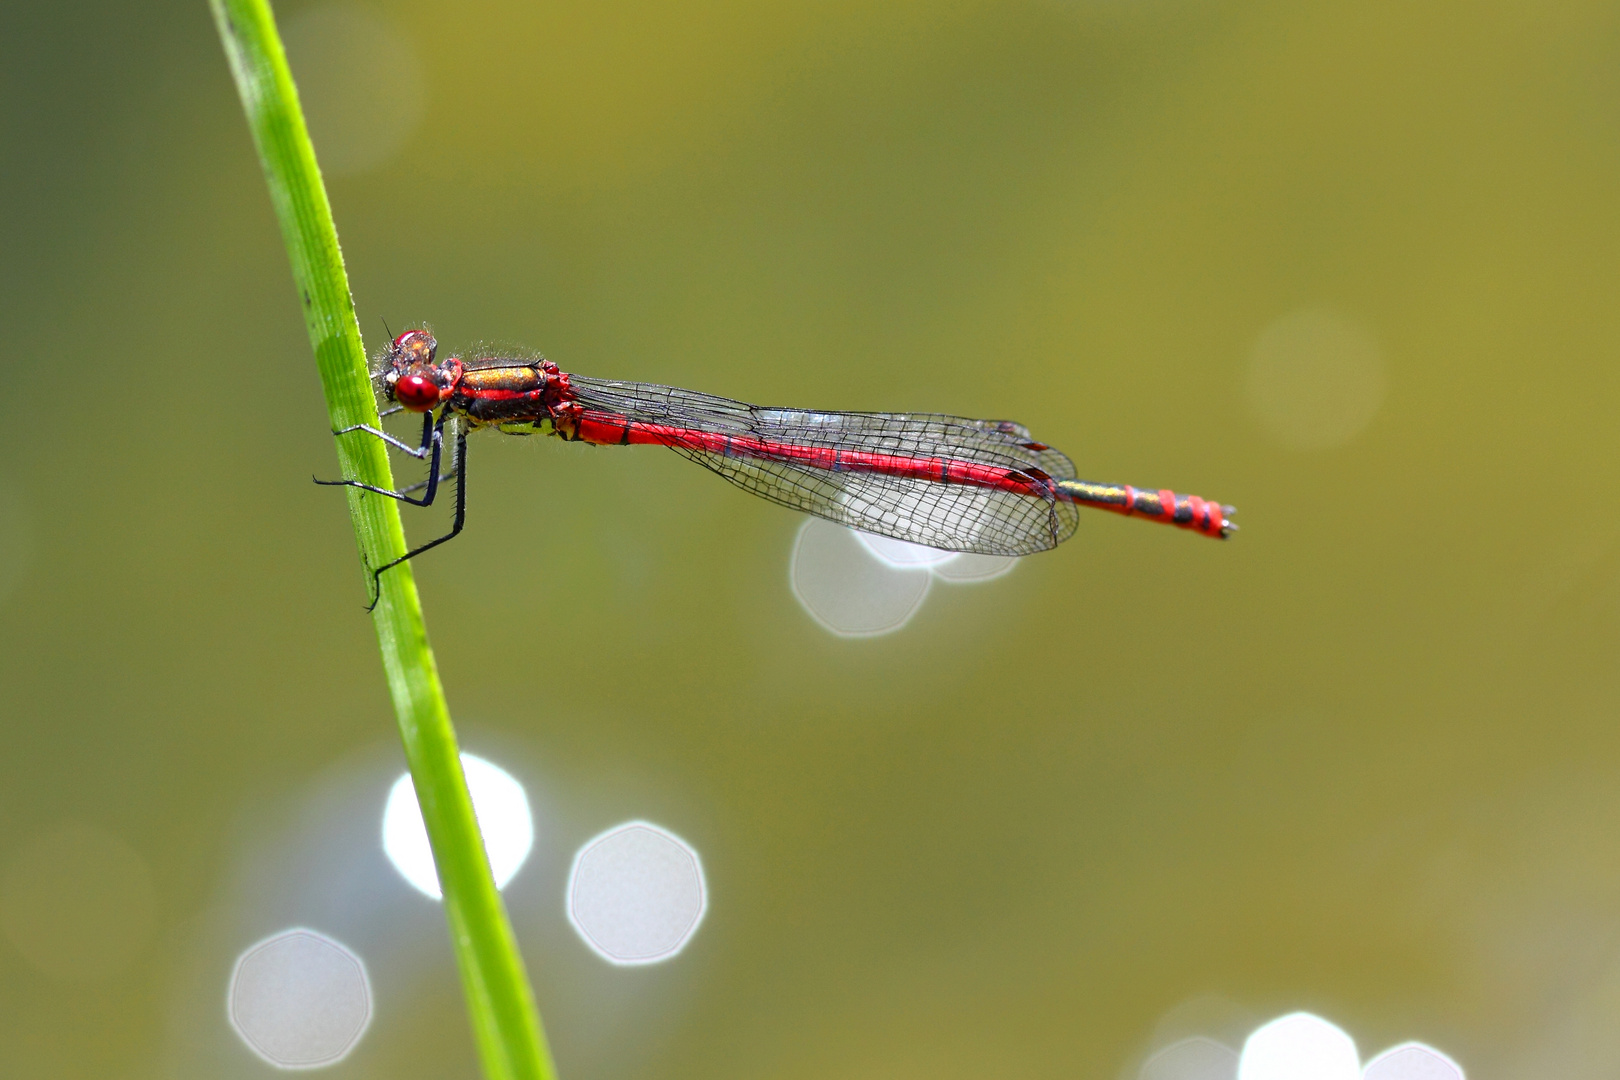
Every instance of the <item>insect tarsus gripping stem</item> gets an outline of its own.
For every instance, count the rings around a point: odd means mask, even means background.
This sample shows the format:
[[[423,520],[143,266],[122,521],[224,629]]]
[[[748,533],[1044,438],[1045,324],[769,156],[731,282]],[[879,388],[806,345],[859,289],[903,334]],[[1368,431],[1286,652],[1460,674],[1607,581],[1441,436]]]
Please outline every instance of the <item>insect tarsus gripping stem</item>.
[[[435,501],[439,485],[443,480],[454,479],[456,486],[456,502],[454,522],[450,533],[417,547],[371,571],[371,598],[364,610],[371,612],[380,600],[382,573],[458,535],[465,523],[465,488],[466,434],[464,426],[457,425],[451,475],[444,476],[440,474],[445,426],[452,413],[445,408],[436,419],[433,413],[424,414],[421,444],[413,447],[379,429],[366,425],[355,425],[333,433],[338,435],[362,431],[417,458],[428,457],[430,466],[427,480],[400,490],[392,490],[355,480],[315,481],[318,485],[352,487],[421,507],[431,506]],[[409,493],[426,487],[420,499]]]
[[[419,459],[425,456],[430,458],[431,466],[426,494],[420,499],[409,497],[408,490],[396,491],[348,479],[324,481],[314,477],[314,483],[323,486],[342,486],[353,487],[424,507],[431,505],[436,495],[438,473],[441,460],[443,437],[442,429],[449,415],[448,411],[435,422],[433,414],[425,414],[421,444],[414,447],[377,428],[366,425],[354,425],[333,433],[339,435],[360,431],[380,439],[386,444],[401,450]]]
[[[453,522],[450,532],[410,550],[401,556],[372,571],[372,599],[365,609],[369,614],[380,600],[382,573],[454,538],[463,530],[465,524],[466,498],[466,430],[464,426],[457,426],[452,477],[455,483],[456,493]],[[436,487],[437,468],[428,482]]]

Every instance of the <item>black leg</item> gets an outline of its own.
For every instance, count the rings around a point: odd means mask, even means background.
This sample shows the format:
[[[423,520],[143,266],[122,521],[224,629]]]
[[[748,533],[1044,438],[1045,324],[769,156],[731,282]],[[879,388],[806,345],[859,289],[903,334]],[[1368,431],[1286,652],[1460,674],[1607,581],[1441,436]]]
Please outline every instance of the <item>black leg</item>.
[[[438,475],[436,483],[442,483],[452,479],[456,469],[456,455],[452,454],[452,458],[447,471]],[[397,490],[400,495],[420,490],[428,486],[433,482],[431,479],[418,482]]]
[[[403,555],[373,570],[373,597],[365,610],[371,612],[380,600],[380,577],[382,573],[454,538],[462,531],[465,523],[466,495],[466,426],[458,426],[456,430],[453,469],[456,493],[453,523],[448,533],[408,551]],[[429,483],[430,487],[437,487],[437,460]]]
[[[415,457],[430,456],[430,471],[427,481],[398,491],[391,490],[352,480],[322,481],[317,478],[314,482],[323,486],[350,486],[423,507],[432,506],[440,480],[440,469],[443,440],[443,428],[450,415],[447,409],[436,421],[431,413],[424,414],[422,444],[418,447],[413,447],[379,430],[363,425],[343,429],[335,434],[361,430],[380,438],[388,444],[401,449]],[[408,493],[425,486],[427,490],[422,499],[412,498]],[[464,434],[458,441],[459,446],[464,440]]]
[[[420,490],[430,485],[427,479],[397,490],[399,494],[404,494]],[[442,474],[438,478],[440,484],[453,478],[454,462],[451,465],[451,472]]]
[[[455,476],[455,456],[453,452],[450,456],[450,473],[439,473],[439,484]],[[408,487],[400,487],[400,494],[413,491],[419,491],[428,485],[429,481],[420,480]]]

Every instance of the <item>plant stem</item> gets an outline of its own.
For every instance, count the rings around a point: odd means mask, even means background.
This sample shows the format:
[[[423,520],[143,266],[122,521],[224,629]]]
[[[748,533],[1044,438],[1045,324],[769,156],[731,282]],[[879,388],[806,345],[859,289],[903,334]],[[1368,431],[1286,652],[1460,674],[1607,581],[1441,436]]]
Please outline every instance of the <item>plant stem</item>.
[[[551,1080],[555,1075],[515,937],[493,880],[462,770],[457,742],[427,636],[414,578],[407,562],[382,575],[374,621],[403,743],[437,866],[450,932],[485,1073],[492,1080]],[[268,0],[209,0],[270,189],[313,347],[333,430],[357,424],[379,425],[376,403],[331,212]],[[362,558],[367,566],[379,565],[405,552],[404,536],[396,501],[349,489],[349,508]],[[360,431],[336,438],[343,476],[392,490],[391,468],[382,442]]]

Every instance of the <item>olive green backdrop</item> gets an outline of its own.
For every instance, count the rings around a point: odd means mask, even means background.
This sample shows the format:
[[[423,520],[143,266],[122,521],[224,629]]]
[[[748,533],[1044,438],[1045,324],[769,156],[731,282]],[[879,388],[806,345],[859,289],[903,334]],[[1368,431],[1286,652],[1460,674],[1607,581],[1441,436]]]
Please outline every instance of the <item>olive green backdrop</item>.
[[[536,806],[537,851],[507,893],[565,1077],[1127,1077],[1163,1038],[1195,1027],[1234,1045],[1254,1022],[1301,1007],[1342,1024],[1366,1054],[1411,1037],[1442,1047],[1478,1077],[1613,1075],[1620,994],[1620,431],[1620,8],[1596,3],[1243,4],[1213,0],[1029,0],[1019,3],[484,3],[282,7],[368,341],[428,319],[447,350],[511,340],[587,374],[668,382],[769,404],[1012,416],[1075,459],[1082,477],[1191,491],[1237,504],[1243,533],[1228,544],[1088,511],[1076,538],[992,584],[937,590],[905,630],[865,641],[831,637],[796,605],[786,569],[798,519],[667,453],[478,437],[467,534],[418,564],[430,626],[466,745],[517,774]],[[224,977],[237,950],[284,925],[399,927],[372,953],[377,1018],[337,1077],[473,1077],[473,1050],[436,907],[383,877],[371,893],[327,887],[372,850],[382,791],[401,767],[343,500],[308,481],[335,468],[313,365],[266,194],[209,15],[202,4],[9,4],[0,13],[0,291],[8,429],[0,493],[0,1072],[29,1077],[265,1076],[224,1026]],[[606,968],[564,924],[560,884],[578,842],[634,816],[676,830],[703,854],[712,907],[688,950],[654,970]],[[34,866],[66,834],[100,858]],[[321,864],[340,821],[359,839]]]

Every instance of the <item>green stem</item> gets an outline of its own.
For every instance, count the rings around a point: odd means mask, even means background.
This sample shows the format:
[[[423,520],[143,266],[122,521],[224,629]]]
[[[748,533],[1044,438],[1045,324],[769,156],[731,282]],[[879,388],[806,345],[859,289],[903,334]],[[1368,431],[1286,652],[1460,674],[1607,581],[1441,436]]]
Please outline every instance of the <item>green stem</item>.
[[[428,640],[411,568],[406,563],[384,574],[373,619],[407,757],[438,870],[450,932],[485,1073],[492,1080],[552,1080],[554,1071],[514,935],[493,881],[463,774],[456,739]],[[265,173],[288,253],[321,378],[333,430],[357,424],[378,425],[376,403],[331,212],[268,0],[209,0]],[[404,537],[396,501],[349,489],[349,509],[364,564],[373,567],[404,553]],[[384,488],[394,488],[387,453],[379,440],[358,432],[336,439],[342,475]]]

